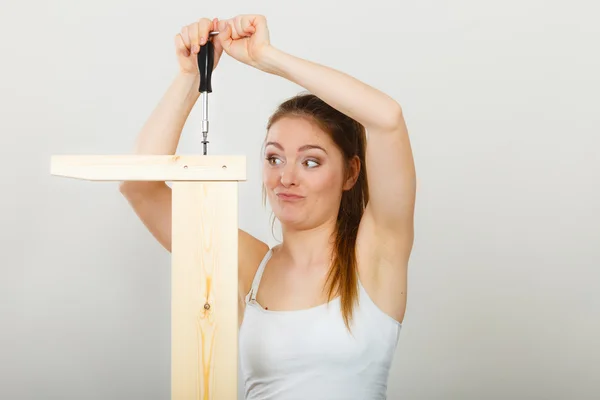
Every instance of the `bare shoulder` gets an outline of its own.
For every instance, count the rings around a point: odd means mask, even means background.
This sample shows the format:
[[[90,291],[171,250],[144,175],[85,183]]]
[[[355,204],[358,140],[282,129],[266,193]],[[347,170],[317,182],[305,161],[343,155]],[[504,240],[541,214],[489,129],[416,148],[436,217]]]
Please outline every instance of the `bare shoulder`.
[[[238,232],[238,272],[240,297],[243,297],[250,289],[252,281],[260,263],[270,248],[267,244],[243,230],[239,229]]]
[[[410,226],[391,229],[378,227],[373,218],[367,206],[360,224],[357,239],[357,256],[358,270],[362,284],[371,298],[380,309],[401,323],[405,314],[407,295],[407,270],[413,243],[413,232]]]

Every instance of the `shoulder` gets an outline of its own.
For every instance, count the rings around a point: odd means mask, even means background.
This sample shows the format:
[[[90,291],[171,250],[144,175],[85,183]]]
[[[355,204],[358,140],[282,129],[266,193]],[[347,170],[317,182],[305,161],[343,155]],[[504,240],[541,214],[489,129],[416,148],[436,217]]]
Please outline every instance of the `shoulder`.
[[[240,295],[243,297],[249,291],[255,274],[261,261],[269,250],[269,246],[265,243],[245,231],[238,229],[238,275]]]

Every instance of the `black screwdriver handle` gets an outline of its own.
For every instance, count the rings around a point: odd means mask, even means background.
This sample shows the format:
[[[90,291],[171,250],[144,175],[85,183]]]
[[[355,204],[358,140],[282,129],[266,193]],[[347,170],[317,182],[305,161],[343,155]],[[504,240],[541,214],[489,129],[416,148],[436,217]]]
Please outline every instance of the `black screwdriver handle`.
[[[199,92],[204,92],[211,93],[212,91],[211,79],[214,63],[214,45],[212,40],[208,39],[205,45],[201,46],[198,55],[198,64],[200,76],[200,81]]]

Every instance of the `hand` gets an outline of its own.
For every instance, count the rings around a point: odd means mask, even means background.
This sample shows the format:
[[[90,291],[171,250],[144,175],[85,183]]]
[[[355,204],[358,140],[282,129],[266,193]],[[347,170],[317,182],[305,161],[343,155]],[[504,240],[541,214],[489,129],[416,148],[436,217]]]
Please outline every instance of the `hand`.
[[[209,32],[218,30],[218,18],[211,20],[207,18],[203,18],[198,21],[183,27],[180,33],[175,36],[175,41],[176,53],[181,73],[193,75],[199,75],[199,69],[197,57],[201,46],[205,44],[209,37]],[[223,52],[223,48],[218,40],[213,39],[214,49],[214,61],[213,70],[215,69]]]
[[[221,20],[218,24],[219,34],[216,39],[222,49],[229,55],[235,59],[248,65],[255,67],[260,68],[260,63],[263,56],[270,46],[269,34],[265,17],[261,15],[239,15],[235,17],[227,20]]]

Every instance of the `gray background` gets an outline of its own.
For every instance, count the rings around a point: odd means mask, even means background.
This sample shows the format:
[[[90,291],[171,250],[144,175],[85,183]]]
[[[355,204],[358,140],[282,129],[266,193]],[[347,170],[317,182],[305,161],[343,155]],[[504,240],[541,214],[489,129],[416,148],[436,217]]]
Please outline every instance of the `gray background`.
[[[332,1],[272,2],[226,2],[114,0],[92,1],[63,1],[3,2],[0,14],[0,176],[2,180],[0,244],[0,399],[169,399],[170,390],[170,257],[143,227],[119,193],[117,184],[79,181],[49,176],[51,154],[129,154],[139,129],[177,73],[172,39],[182,26],[204,16],[226,18],[242,13],[261,13],[268,17],[272,43],[286,52],[340,69],[389,93],[402,104],[412,140],[418,175],[415,245],[409,272],[409,302],[389,387],[389,399],[587,399],[600,397],[597,379],[600,359],[599,286],[600,189],[599,32],[597,21],[600,7],[591,1],[440,1],[397,2],[378,0],[337,4]],[[260,150],[266,119],[277,103],[303,89],[225,57],[213,76],[214,93],[210,96],[210,154],[246,154],[249,179],[240,185],[240,227],[273,245],[268,210],[261,206]],[[185,127],[179,153],[200,153],[200,114],[197,106]]]

